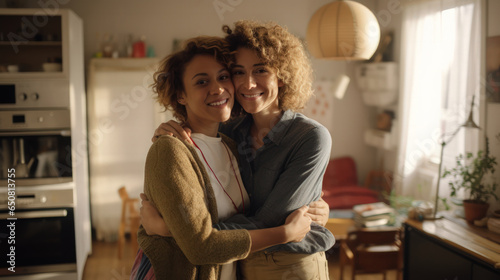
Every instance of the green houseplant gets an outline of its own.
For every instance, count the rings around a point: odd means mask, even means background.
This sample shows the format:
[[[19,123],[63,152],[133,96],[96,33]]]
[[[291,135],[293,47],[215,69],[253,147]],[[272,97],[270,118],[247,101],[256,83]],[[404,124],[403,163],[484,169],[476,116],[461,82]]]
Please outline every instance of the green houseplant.
[[[485,217],[489,207],[488,200],[493,197],[498,200],[496,193],[498,185],[496,182],[488,182],[487,177],[495,173],[495,166],[497,165],[496,158],[490,155],[488,139],[486,137],[486,149],[484,153],[481,149],[475,157],[473,153],[467,153],[465,156],[461,154],[456,157],[456,167],[444,171],[443,178],[450,176],[453,178],[449,183],[451,190],[451,196],[456,197],[458,191],[464,190],[468,198],[464,199],[464,208],[466,220],[471,222],[478,219]]]

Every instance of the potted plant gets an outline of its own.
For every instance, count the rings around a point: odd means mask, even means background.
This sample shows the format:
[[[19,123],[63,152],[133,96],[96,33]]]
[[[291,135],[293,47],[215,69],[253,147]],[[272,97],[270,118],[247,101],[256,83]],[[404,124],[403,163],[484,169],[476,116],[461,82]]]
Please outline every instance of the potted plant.
[[[498,198],[495,191],[499,185],[495,182],[488,181],[488,177],[495,173],[496,158],[490,155],[488,139],[486,137],[486,151],[479,150],[476,156],[469,152],[465,156],[461,154],[456,157],[456,167],[449,170],[444,170],[443,178],[452,176],[452,180],[448,183],[451,189],[451,196],[455,197],[458,191],[462,190],[469,197],[463,200],[463,204],[465,213],[465,219],[470,222],[484,218],[489,207],[488,201],[492,197],[498,200]]]

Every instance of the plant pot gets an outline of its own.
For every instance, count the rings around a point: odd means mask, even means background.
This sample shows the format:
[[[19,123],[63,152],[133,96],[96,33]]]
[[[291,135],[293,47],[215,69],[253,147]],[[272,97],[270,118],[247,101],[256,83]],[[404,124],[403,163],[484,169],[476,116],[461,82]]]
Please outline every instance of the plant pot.
[[[479,220],[485,217],[487,213],[489,207],[489,203],[484,203],[472,200],[463,200],[463,204],[464,208],[465,216],[466,221],[471,222],[475,220]]]

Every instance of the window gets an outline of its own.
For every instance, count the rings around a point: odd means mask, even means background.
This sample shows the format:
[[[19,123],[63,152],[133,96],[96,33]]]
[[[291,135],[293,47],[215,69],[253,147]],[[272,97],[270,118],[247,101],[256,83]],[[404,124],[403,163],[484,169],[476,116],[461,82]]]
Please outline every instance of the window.
[[[442,141],[448,139],[466,119],[473,96],[478,96],[480,91],[480,0],[440,0],[438,1],[422,1],[408,4],[403,11],[402,46],[401,54],[402,84],[400,103],[401,129],[402,133],[396,173],[396,186],[400,193],[415,196],[424,189],[427,197],[422,199],[432,200],[435,192],[435,185],[422,186],[418,170],[434,162],[436,178]],[[477,133],[461,129],[451,142],[447,144],[444,153],[443,165],[453,162],[456,155],[465,151],[471,151],[477,148]],[[449,191],[441,189],[440,196],[448,195]],[[426,178],[425,182],[436,182]]]

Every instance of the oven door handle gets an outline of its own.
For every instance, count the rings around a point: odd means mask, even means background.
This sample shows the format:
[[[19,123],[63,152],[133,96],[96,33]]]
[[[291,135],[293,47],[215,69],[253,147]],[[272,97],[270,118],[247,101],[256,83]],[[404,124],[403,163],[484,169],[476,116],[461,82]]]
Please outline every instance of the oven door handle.
[[[35,131],[18,131],[0,132],[0,137],[19,136],[37,136],[56,135],[67,136],[71,136],[71,130],[67,129],[62,129],[60,130],[55,130]]]
[[[4,213],[0,214],[0,219],[14,218],[25,219],[45,218],[62,217],[66,217],[68,213],[67,214],[67,210],[48,210],[44,211],[33,211],[19,212],[15,212],[15,215],[12,216],[8,213]]]

